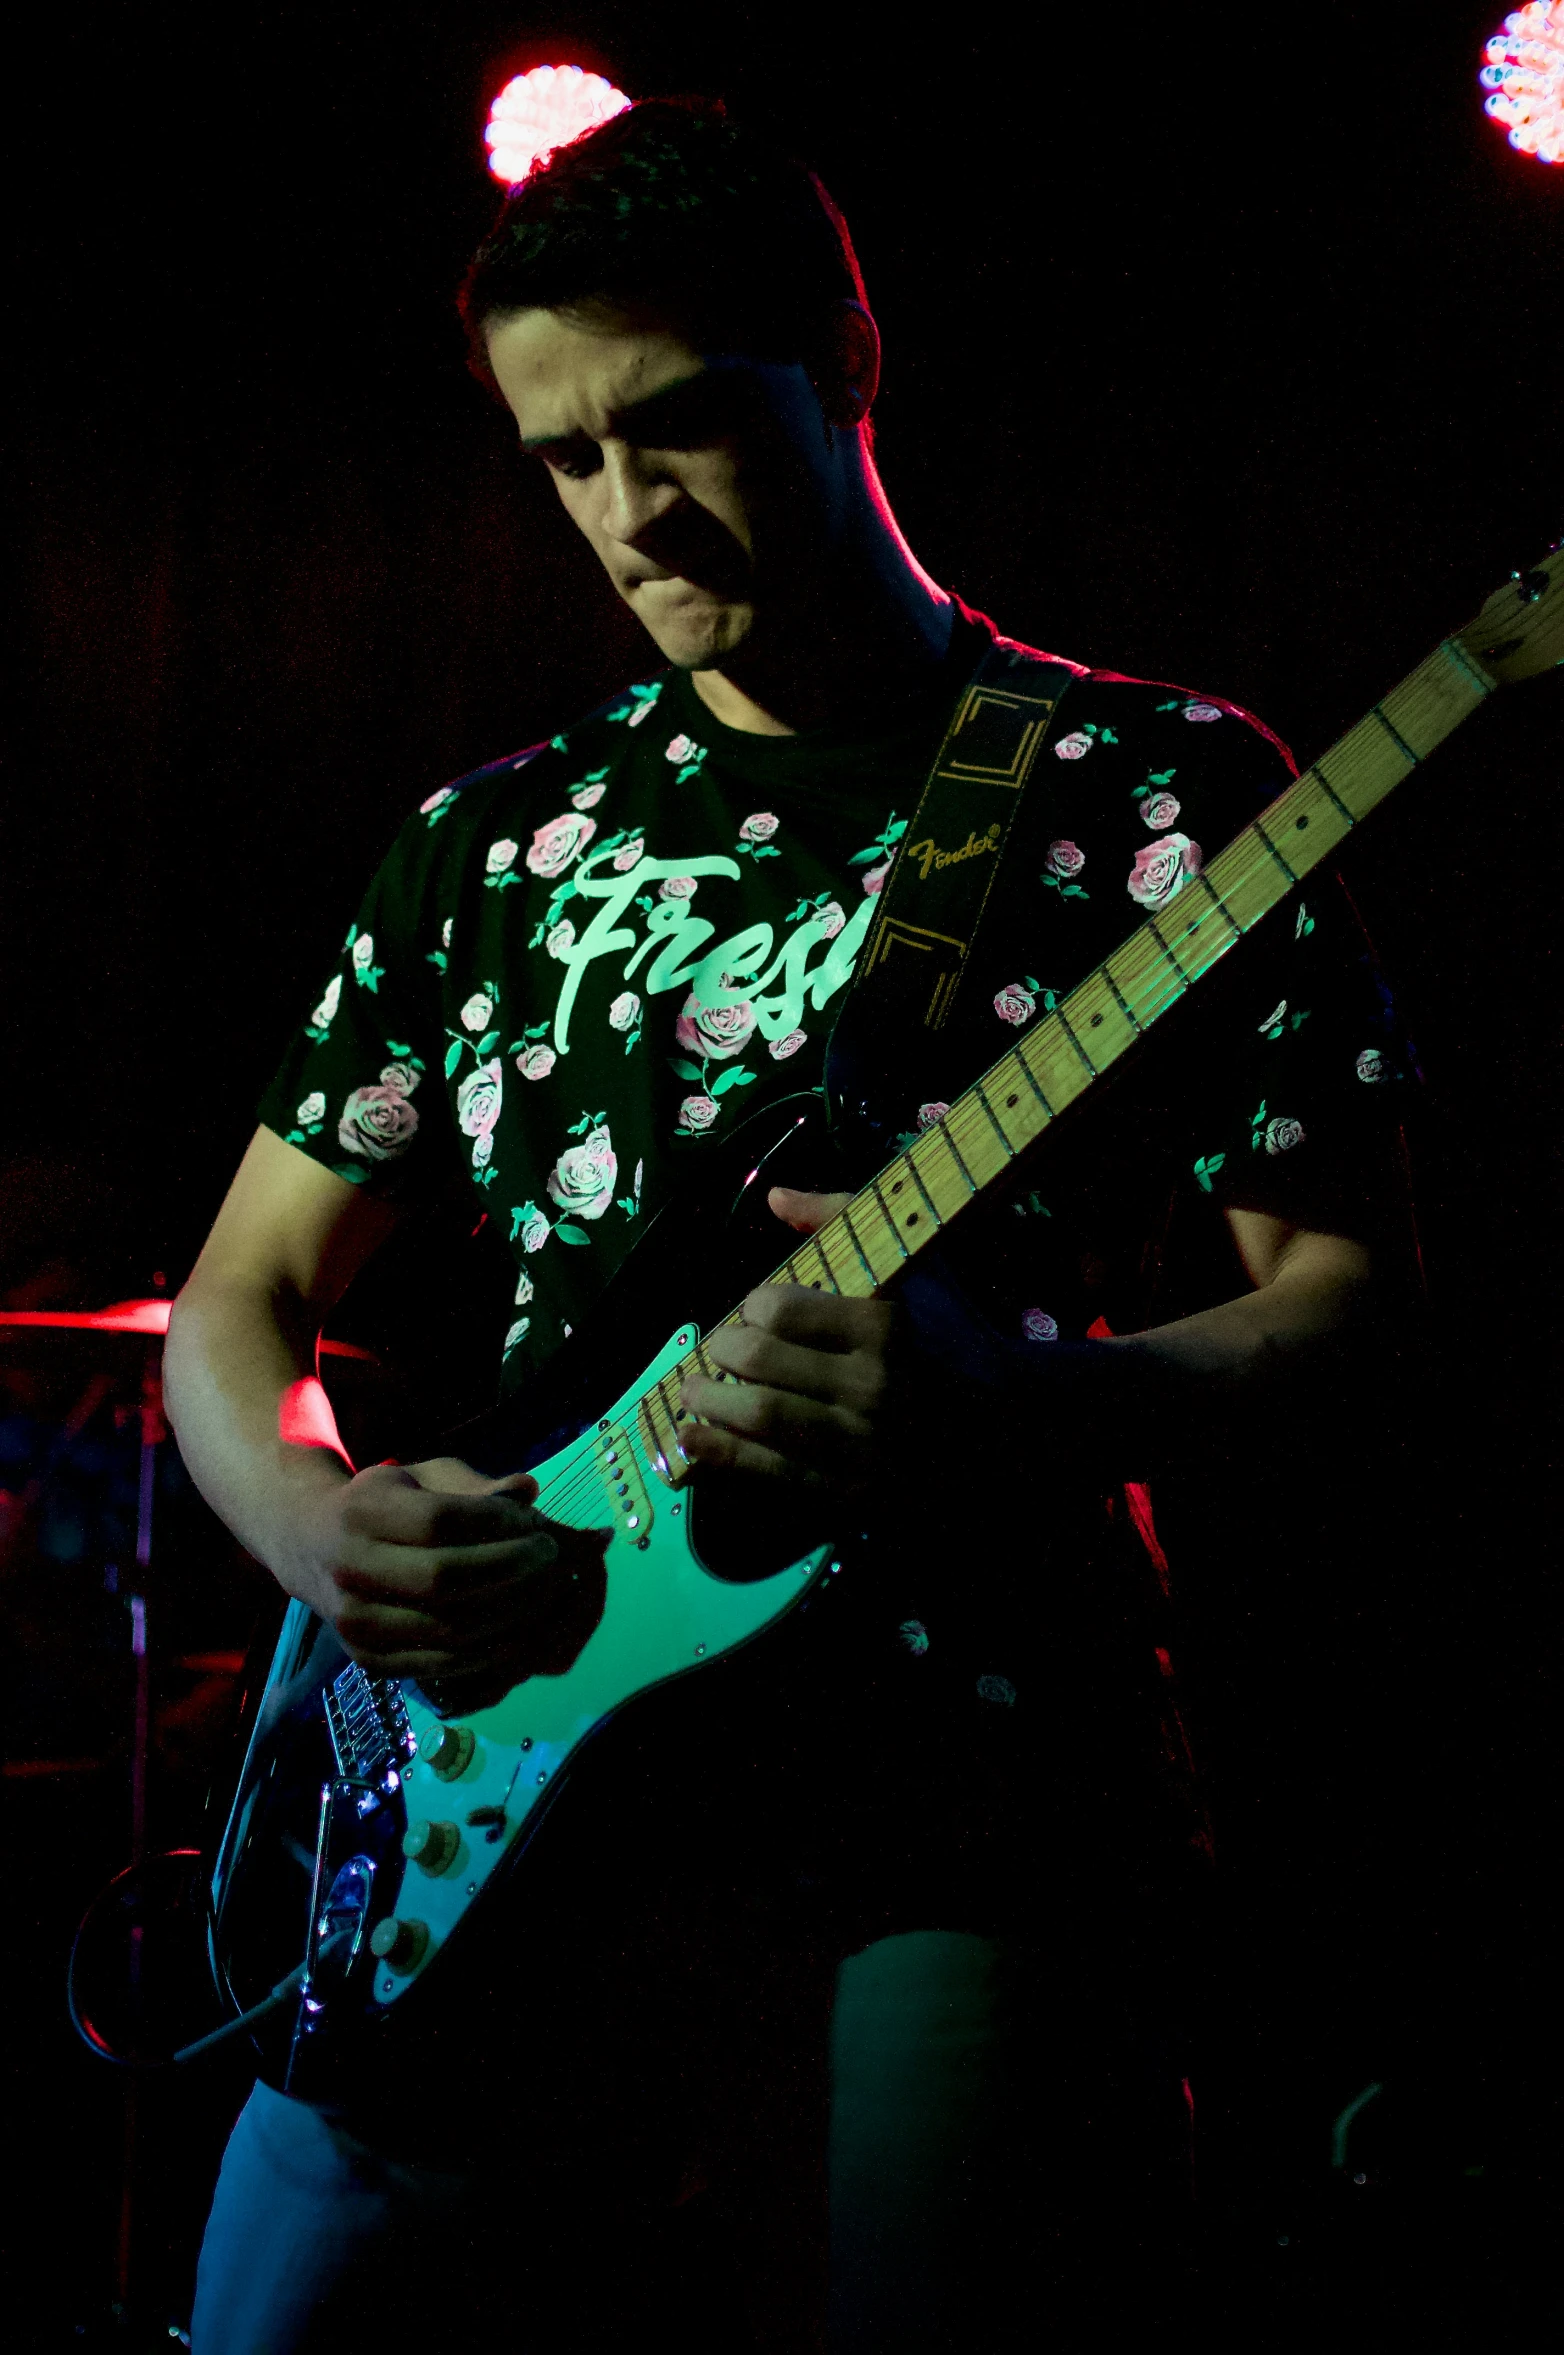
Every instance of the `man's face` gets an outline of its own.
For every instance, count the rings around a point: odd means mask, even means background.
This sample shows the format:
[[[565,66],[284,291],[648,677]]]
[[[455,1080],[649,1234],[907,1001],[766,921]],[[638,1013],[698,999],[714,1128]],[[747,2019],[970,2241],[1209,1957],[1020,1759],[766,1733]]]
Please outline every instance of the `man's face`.
[[[689,669],[715,668],[746,644],[764,648],[784,613],[805,610],[840,517],[842,488],[838,461],[804,367],[700,353],[674,329],[608,312],[563,313],[531,308],[494,325],[487,336],[491,366],[527,447],[546,463],[567,512],[587,538],[617,590],[669,661]]]

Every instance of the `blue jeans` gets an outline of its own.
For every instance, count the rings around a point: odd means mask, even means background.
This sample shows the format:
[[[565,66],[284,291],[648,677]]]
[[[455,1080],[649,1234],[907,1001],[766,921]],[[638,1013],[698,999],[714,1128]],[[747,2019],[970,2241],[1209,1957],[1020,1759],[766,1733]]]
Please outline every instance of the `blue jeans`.
[[[993,1938],[936,1929],[881,1938],[838,1967],[819,2054],[769,2085],[748,2083],[747,2152],[730,2147],[641,2214],[573,2159],[558,2182],[533,2158],[520,2121],[511,2165],[479,2183],[435,2148],[413,2158],[388,2156],[310,2107],[258,2085],[236,2127],[222,2166],[200,2263],[192,2337],[196,2355],[290,2355],[364,2346],[393,2325],[402,2344],[428,2329],[465,2355],[491,2348],[576,2355],[637,2338],[732,2351],[746,2342],[779,2355],[956,2349],[978,2355],[1022,2292],[1032,2257],[1010,2225],[1022,2081],[1006,1952]]]

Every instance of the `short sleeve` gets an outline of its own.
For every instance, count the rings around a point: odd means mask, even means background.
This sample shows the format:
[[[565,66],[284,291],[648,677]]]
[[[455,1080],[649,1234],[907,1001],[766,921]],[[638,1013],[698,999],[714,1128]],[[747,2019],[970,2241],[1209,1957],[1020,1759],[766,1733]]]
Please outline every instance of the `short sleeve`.
[[[1331,875],[1312,877],[1272,918],[1230,984],[1219,1022],[1210,1025],[1205,1083],[1188,1182],[1227,1205],[1265,1211],[1295,1223],[1366,1233],[1378,1226],[1394,1176],[1399,1134],[1417,1074],[1391,992],[1343,886]]]
[[[446,946],[439,937],[433,869],[442,845],[421,812],[402,831],[364,896],[337,963],[298,1029],[258,1109],[263,1124],[344,1179],[398,1200],[431,1192],[454,1166],[440,1076],[443,1045],[441,984]]]

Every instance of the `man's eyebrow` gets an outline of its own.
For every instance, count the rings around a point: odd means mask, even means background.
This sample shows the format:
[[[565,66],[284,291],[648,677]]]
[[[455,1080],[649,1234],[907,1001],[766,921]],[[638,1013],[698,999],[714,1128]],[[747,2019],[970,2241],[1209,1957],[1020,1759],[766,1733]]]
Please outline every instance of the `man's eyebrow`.
[[[693,388],[711,384],[710,370],[700,369],[664,385],[621,409],[610,411],[607,431],[633,440],[649,426],[656,423],[659,412],[665,404],[675,404]],[[593,439],[580,427],[561,432],[534,437],[522,437],[521,447],[529,454],[561,449]]]

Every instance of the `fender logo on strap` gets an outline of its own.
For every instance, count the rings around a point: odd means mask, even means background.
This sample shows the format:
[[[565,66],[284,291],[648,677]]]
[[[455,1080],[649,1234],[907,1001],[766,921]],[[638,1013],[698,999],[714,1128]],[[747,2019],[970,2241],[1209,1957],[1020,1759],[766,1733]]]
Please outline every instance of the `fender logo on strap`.
[[[969,830],[966,842],[960,849],[942,850],[930,839],[910,845],[907,853],[908,861],[920,860],[919,881],[926,881],[932,867],[941,870],[953,864],[987,853],[998,853],[1002,831],[999,822],[991,823],[985,835],[979,839]]]
[[[1054,714],[1058,694],[1019,692],[1016,681],[1041,674],[1055,690],[1065,684],[1060,667],[1001,642],[991,648],[959,701],[883,891],[860,968],[858,987],[901,1008],[925,1030],[940,1030],[950,1017],[967,959],[1028,782]]]

